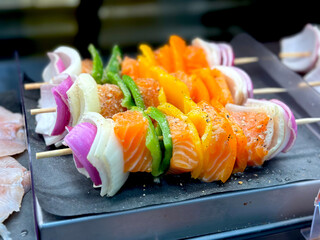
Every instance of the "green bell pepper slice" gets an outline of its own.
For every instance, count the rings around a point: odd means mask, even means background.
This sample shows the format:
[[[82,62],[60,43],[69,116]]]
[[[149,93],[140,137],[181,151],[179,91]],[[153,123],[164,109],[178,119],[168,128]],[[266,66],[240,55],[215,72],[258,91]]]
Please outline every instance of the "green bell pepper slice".
[[[151,174],[155,177],[157,177],[164,173],[163,172],[160,168],[160,166],[162,158],[162,153],[159,140],[154,126],[150,117],[140,108],[136,106],[135,106],[130,109],[136,111],[140,111],[143,115],[148,121],[148,127],[146,139],[146,146],[150,152],[152,157],[152,167]]]
[[[130,109],[134,106],[135,106],[130,90],[129,90],[124,82],[117,73],[110,72],[109,71],[107,75],[111,82],[109,83],[117,85],[121,90],[123,93],[124,97],[121,103],[122,106],[128,109]]]
[[[103,63],[100,55],[98,51],[94,46],[93,44],[90,44],[88,48],[89,53],[90,52],[93,63],[93,66],[91,74],[92,76],[98,84],[100,84],[102,83],[103,69]]]
[[[121,68],[122,56],[120,48],[116,45],[115,45],[112,50],[111,56],[108,63],[103,72],[102,81],[102,83],[111,83],[111,79],[108,77],[108,73],[111,72],[116,73],[120,75]]]
[[[151,119],[150,118],[147,114],[143,112],[143,116],[148,119],[149,124],[147,133],[146,142],[146,146],[150,152],[152,157],[152,167],[151,174],[155,177],[157,177],[164,173],[161,171],[160,167],[162,158],[162,154],[159,141],[158,138],[158,134],[157,136],[156,131]]]
[[[134,100],[136,106],[144,110],[145,110],[145,106],[144,101],[139,89],[136,84],[130,76],[124,75],[123,74],[122,78],[124,82],[129,89],[131,93]]]
[[[158,171],[164,173],[168,170],[170,166],[170,161],[172,157],[173,146],[171,134],[169,124],[167,120],[165,115],[158,109],[154,107],[149,107],[146,111],[147,114],[153,119],[157,122],[160,129],[163,137],[164,155],[160,165],[160,170]],[[157,129],[158,135],[159,133],[159,129]]]

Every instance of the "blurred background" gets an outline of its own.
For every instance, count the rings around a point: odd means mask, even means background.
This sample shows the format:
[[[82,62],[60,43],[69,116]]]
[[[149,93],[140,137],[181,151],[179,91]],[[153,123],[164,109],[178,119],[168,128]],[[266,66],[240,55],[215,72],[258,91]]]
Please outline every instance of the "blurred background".
[[[278,41],[281,37],[291,35],[301,30],[306,23],[316,23],[320,21],[317,6],[317,1],[278,1],[272,0],[266,1],[256,0],[137,0],[14,0],[0,0],[0,33],[1,59],[8,59],[13,58],[13,52],[17,50],[20,56],[44,56],[47,51],[52,50],[59,45],[64,44],[77,47],[83,57],[89,56],[87,49],[89,42],[97,45],[103,55],[108,55],[113,44],[118,43],[125,53],[133,53],[137,51],[137,45],[142,42],[146,42],[155,47],[163,44],[167,41],[170,34],[177,34],[189,41],[196,36],[215,41],[229,41],[237,34],[245,32],[261,42],[269,42]]]

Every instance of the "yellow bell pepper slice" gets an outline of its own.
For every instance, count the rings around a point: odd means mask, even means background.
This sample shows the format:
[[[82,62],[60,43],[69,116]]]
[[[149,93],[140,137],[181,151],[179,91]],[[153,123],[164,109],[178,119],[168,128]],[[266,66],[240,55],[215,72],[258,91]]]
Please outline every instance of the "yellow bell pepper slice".
[[[158,98],[159,104],[163,104],[168,102],[167,101],[165,93],[163,87],[161,87],[159,93]]]
[[[141,51],[143,56],[149,61],[151,65],[158,65],[156,60],[155,57],[154,53],[150,46],[149,46],[145,44],[141,44],[139,47],[140,51]]]

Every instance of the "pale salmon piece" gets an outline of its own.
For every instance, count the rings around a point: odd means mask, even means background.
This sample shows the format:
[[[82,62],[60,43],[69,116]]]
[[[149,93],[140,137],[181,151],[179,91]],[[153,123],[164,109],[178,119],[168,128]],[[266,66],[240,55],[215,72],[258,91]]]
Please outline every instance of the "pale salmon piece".
[[[231,126],[229,122],[223,117],[210,105],[204,102],[201,102],[197,104],[204,112],[208,113],[210,119],[213,123],[214,127],[213,128],[212,140],[208,149],[210,149],[204,154],[208,154],[207,159],[203,167],[203,171],[200,177],[204,182],[210,182],[220,180],[225,183],[232,173],[234,167],[237,151],[237,141]]]
[[[227,109],[223,107],[221,103],[217,102],[211,102],[220,115],[224,117],[230,124],[232,128],[236,138],[237,142],[237,153],[236,160],[234,168],[233,173],[242,172],[244,171],[247,166],[248,156],[248,147],[247,138],[243,131],[237,122]]]
[[[100,103],[101,110],[100,114],[104,117],[106,118],[110,118],[115,114],[117,113],[126,111],[126,108],[122,107],[121,103],[123,99],[123,94],[121,90],[117,85],[111,84],[106,84],[102,85],[98,85],[98,92]]]
[[[98,85],[98,93],[100,102],[101,110],[100,114],[106,118],[110,118],[117,113],[128,110],[121,105],[123,98],[123,94],[121,90],[117,85],[111,84],[104,84],[102,85]],[[147,109],[150,105],[155,107],[159,105],[159,101],[158,97],[159,95],[160,87],[159,83],[155,80],[150,78],[138,78],[134,80],[136,84],[140,91],[142,97],[144,102]]]
[[[144,101],[145,107],[147,108],[151,106],[157,107],[159,104],[158,96],[159,96],[160,87],[159,82],[151,78],[138,78],[134,80],[134,81],[139,89],[142,97]]]
[[[0,106],[0,157],[5,156],[14,155],[23,152],[26,148],[24,136],[22,115],[18,113],[13,113],[5,108]]]
[[[140,113],[142,112],[129,110],[128,111],[116,114],[112,117],[115,123],[114,129],[116,137],[117,137],[122,145],[123,149],[124,159],[124,172],[151,172],[151,167],[152,159],[150,151],[146,148],[146,139],[149,121]]]
[[[91,59],[84,59],[83,61],[82,59],[81,66],[82,66],[81,73],[87,73],[91,74],[93,66],[93,63]]]
[[[186,172],[190,172],[195,169],[198,164],[198,157],[192,135],[188,129],[187,124],[183,121],[177,118],[170,116],[166,116],[169,124],[173,145],[173,154],[170,163],[170,167],[168,173],[178,174]]]
[[[261,112],[250,111],[244,112],[246,111],[240,112],[242,111],[236,112],[237,111],[232,112],[230,111],[231,115],[235,120],[241,128],[246,136],[247,140],[248,152],[248,162],[247,162],[249,166],[259,166],[263,164],[265,156],[268,154],[267,146],[265,144],[266,135],[268,131],[268,126],[270,118],[265,112],[261,111]]]

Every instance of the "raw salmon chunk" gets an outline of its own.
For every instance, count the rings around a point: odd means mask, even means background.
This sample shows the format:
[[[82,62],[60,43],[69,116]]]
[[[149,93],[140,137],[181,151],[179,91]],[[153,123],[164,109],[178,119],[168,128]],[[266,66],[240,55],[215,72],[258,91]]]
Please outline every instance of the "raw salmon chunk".
[[[150,172],[151,168],[152,158],[150,152],[146,146],[146,139],[148,128],[148,121],[141,112],[129,110],[125,112],[118,113],[113,116],[113,119],[115,122],[114,130],[116,135],[123,147],[124,161],[124,172]]]

